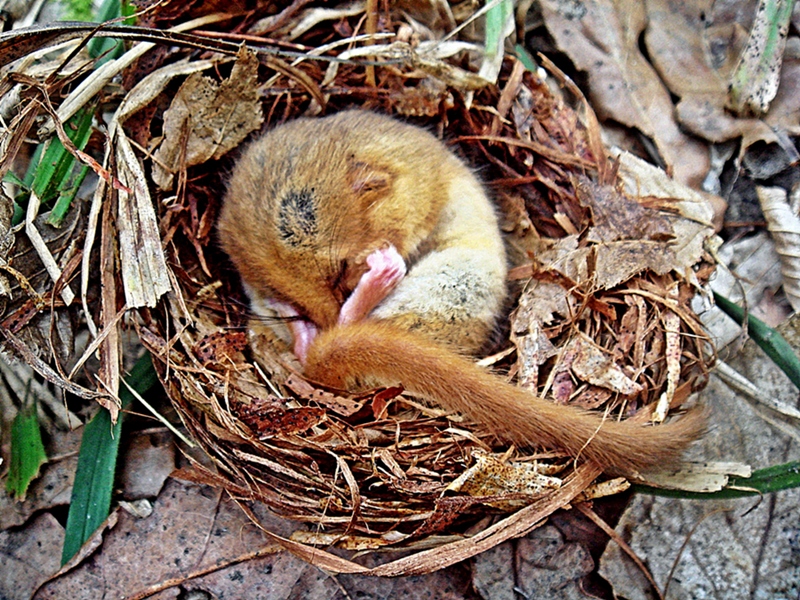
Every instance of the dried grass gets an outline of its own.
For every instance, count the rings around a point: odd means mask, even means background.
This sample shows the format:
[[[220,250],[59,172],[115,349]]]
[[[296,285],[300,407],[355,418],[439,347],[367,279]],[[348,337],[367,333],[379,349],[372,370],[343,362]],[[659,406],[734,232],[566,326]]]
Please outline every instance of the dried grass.
[[[260,326],[250,334],[246,302],[234,273],[214,243],[214,223],[233,153],[186,166],[184,155],[172,189],[159,190],[150,182],[151,150],[170,99],[195,64],[219,82],[230,72],[230,58],[219,59],[219,40],[199,53],[180,46],[169,57],[162,46],[124,69],[126,83],[162,72],[162,86],[136,102],[128,90],[105,83],[106,103],[127,106],[125,117],[114,120],[108,138],[97,138],[87,151],[105,163],[75,153],[101,176],[86,229],[75,228],[71,243],[48,244],[64,268],[48,281],[36,260],[13,259],[15,286],[0,330],[10,346],[46,378],[88,398],[99,397],[111,408],[119,374],[118,341],[121,308],[131,311],[126,323],[136,328],[188,432],[213,459],[214,470],[197,465],[179,476],[222,487],[241,502],[260,501],[280,515],[309,524],[314,533],[303,540],[357,547],[417,547],[440,536],[460,532],[488,511],[514,514],[467,540],[385,565],[373,574],[418,573],[458,561],[532,528],[584,490],[600,471],[554,452],[526,456],[513,449],[497,459],[525,472],[537,460],[544,473],[563,476],[561,487],[534,492],[509,478],[486,497],[444,493],[475,461],[475,452],[499,452],[492,439],[466,422],[391,389],[357,397],[343,397],[313,387],[295,372],[287,348]],[[623,191],[619,162],[608,159],[595,117],[577,90],[551,65],[551,84],[507,57],[497,86],[476,84],[473,65],[462,51],[442,61],[408,44],[379,42],[369,52],[377,85],[366,84],[362,54],[343,44],[325,55],[357,62],[325,62],[262,54],[255,74],[266,124],[353,106],[404,115],[438,133],[475,166],[498,202],[516,262],[514,308],[503,337],[484,362],[555,401],[598,409],[616,417],[651,418],[658,404],[676,407],[705,382],[708,342],[689,302],[713,270],[700,247],[685,258],[672,251],[679,236],[709,236],[706,224],[688,234],[677,232],[684,219],[679,203],[644,195],[638,202]],[[102,336],[99,392],[78,386],[37,356],[47,354],[52,340],[37,333],[53,314],[72,314],[74,323],[96,322]],[[66,105],[56,74],[58,59],[31,76],[23,59],[5,75],[2,93],[21,91],[21,101],[5,130],[2,174],[11,167],[26,136],[32,135],[36,115],[61,115],[47,107]],[[266,26],[274,40],[302,55],[356,33],[360,15],[342,16],[333,28],[323,21],[292,40],[289,34],[308,13],[300,11]],[[139,203],[137,228],[151,194],[158,226],[133,232],[133,257],[150,248],[149,272],[122,274],[115,233],[132,225],[118,205],[123,200]],[[302,544],[281,540],[288,548],[334,571],[362,572],[362,568]],[[65,308],[58,296],[79,265],[82,256],[82,305]],[[610,260],[617,267],[623,252],[642,260],[612,273],[599,269]],[[138,284],[157,297],[165,287],[172,289],[157,301],[121,293]],[[381,26],[404,31],[400,14]],[[170,21],[169,15],[154,13],[150,22]],[[155,235],[165,261],[151,248]],[[176,59],[184,55],[190,61],[176,69]],[[253,45],[264,41],[251,35],[243,38]],[[202,45],[212,34],[194,37]],[[80,359],[60,355],[65,364]]]

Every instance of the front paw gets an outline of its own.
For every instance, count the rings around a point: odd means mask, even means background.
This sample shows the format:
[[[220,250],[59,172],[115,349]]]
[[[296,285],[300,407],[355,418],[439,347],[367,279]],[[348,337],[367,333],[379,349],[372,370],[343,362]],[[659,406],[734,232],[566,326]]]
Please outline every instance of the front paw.
[[[350,296],[341,308],[339,323],[343,324],[357,321],[364,318],[393,290],[406,274],[406,264],[402,257],[394,246],[390,244],[386,247],[375,250],[366,259],[368,270],[364,273]]]

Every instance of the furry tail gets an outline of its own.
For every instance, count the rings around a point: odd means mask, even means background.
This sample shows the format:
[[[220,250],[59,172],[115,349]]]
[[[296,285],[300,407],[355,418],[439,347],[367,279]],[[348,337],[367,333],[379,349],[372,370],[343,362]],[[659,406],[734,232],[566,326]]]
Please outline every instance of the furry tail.
[[[351,389],[365,383],[372,385],[402,385],[411,393],[433,401],[448,411],[459,412],[471,420],[486,427],[500,439],[522,446],[556,447],[594,461],[610,473],[629,475],[654,467],[665,468],[679,464],[681,455],[688,445],[702,435],[705,429],[705,412],[696,408],[678,420],[658,427],[603,419],[599,415],[573,407],[553,404],[522,389],[508,384],[458,355],[417,334],[382,321],[362,321],[332,329],[320,334],[310,348],[306,363],[306,374],[309,378],[331,386]]]

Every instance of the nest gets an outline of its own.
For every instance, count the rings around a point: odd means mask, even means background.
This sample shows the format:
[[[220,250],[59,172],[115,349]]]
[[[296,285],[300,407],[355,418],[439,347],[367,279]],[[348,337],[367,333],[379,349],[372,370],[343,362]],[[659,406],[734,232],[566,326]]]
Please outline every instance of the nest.
[[[474,56],[462,49],[445,60],[427,50],[426,42],[395,14],[378,28],[408,40],[346,50],[362,15],[341,15],[333,24],[321,21],[297,37],[300,16],[279,13],[269,34],[276,46],[310,56],[319,47],[340,62],[300,60],[207,43],[189,62],[179,63],[159,46],[150,61],[140,60],[127,70],[114,123],[104,149],[106,159],[90,221],[101,223],[101,234],[88,234],[85,253],[100,245],[101,269],[90,269],[87,289],[102,290],[94,301],[89,293],[80,318],[90,315],[101,324],[101,379],[113,390],[120,308],[137,309],[132,323],[150,353],[166,390],[189,433],[213,460],[213,468],[196,464],[180,476],[225,488],[238,501],[262,501],[275,513],[312,526],[286,545],[332,570],[348,570],[334,556],[312,551],[312,545],[336,543],[350,548],[413,547],[448,542],[450,551],[417,554],[412,569],[419,572],[454,562],[532,528],[554,510],[575,500],[598,476],[601,470],[548,447],[535,454],[500,446],[487,432],[393,388],[356,396],[337,390],[319,389],[304,379],[286,344],[265,324],[251,322],[237,275],[215,244],[214,223],[236,149],[251,132],[303,115],[326,114],[354,106],[396,115],[435,131],[475,168],[496,201],[514,258],[512,303],[496,343],[480,360],[498,374],[556,402],[604,411],[612,418],[660,419],[705,383],[710,346],[690,303],[714,269],[702,247],[712,232],[704,200],[671,182],[662,172],[623,152],[612,156],[601,142],[598,121],[576,87],[542,56],[549,77],[508,55],[501,63],[496,86],[475,76]],[[3,322],[4,334],[30,360],[38,360],[17,334],[30,324],[20,302]],[[445,536],[461,533],[487,513],[511,515],[469,539],[469,548]],[[45,296],[55,303],[61,288],[45,280]],[[116,406],[101,392],[83,389],[82,394]],[[224,140],[213,128],[225,117]]]

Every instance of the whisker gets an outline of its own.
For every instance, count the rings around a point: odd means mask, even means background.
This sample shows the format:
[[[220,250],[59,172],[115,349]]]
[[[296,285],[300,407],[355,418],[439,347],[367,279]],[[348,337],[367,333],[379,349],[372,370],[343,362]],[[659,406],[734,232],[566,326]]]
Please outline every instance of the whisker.
[[[249,318],[262,324],[266,324],[285,323],[297,321],[303,321],[305,317],[299,316],[269,316],[250,312]]]

